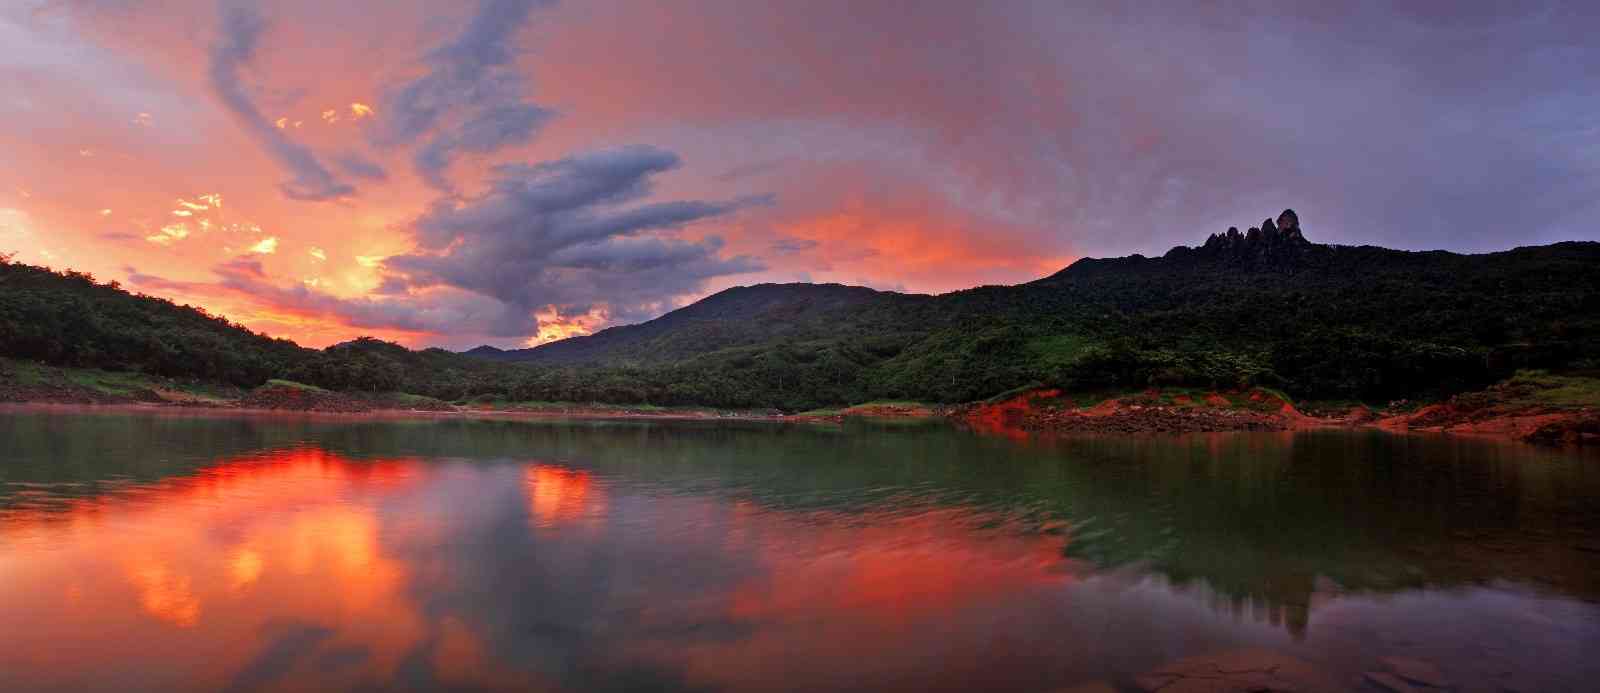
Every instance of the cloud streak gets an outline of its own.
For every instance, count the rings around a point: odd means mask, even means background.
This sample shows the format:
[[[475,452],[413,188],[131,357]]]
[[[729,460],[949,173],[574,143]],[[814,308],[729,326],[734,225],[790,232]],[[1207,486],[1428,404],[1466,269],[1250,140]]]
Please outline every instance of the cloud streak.
[[[284,195],[295,200],[331,200],[354,194],[355,188],[339,179],[321,164],[310,149],[294,141],[262,113],[242,83],[240,73],[253,59],[267,23],[250,0],[220,0],[218,34],[209,52],[208,79],[213,92],[246,132],[292,175],[278,187]]]
[[[536,8],[553,4],[547,0],[481,0],[475,14],[458,35],[426,56],[430,70],[419,78],[389,90],[379,125],[373,132],[374,143],[386,146],[408,145],[426,139],[413,155],[414,168],[428,185],[450,192],[455,188],[446,177],[447,170],[460,153],[489,154],[511,145],[528,142],[552,116],[553,112],[529,101],[523,77],[514,69],[512,41]]]
[[[371,330],[395,330],[415,333],[519,340],[539,330],[537,317],[491,298],[467,292],[444,290],[400,298],[340,298],[305,285],[285,287],[273,283],[261,262],[255,259],[237,259],[212,267],[213,281],[179,281],[143,273],[132,267],[123,268],[130,285],[145,290],[156,290],[195,296],[229,295],[274,312],[336,320],[352,328]]]

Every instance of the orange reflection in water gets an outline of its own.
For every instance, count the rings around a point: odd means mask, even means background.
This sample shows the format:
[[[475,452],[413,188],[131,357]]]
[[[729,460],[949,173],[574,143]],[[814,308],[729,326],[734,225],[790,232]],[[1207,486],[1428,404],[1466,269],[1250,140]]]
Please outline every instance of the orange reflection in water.
[[[604,498],[595,486],[589,473],[553,465],[536,464],[528,467],[525,473],[525,484],[529,502],[530,515],[538,526],[553,527],[569,523],[587,517],[595,517],[604,511]]]
[[[1061,581],[1061,539],[981,526],[982,518],[957,511],[932,510],[867,516],[784,510],[718,496],[651,495],[612,502],[612,489],[587,472],[546,463],[521,467],[394,460],[357,461],[314,449],[291,449],[224,461],[185,477],[68,504],[66,509],[23,513],[0,522],[0,590],[30,599],[0,599],[0,623],[27,625],[0,633],[0,682],[22,688],[113,688],[121,672],[138,672],[141,685],[156,689],[219,689],[246,676],[266,677],[246,688],[290,690],[390,686],[421,661],[436,685],[516,690],[551,686],[540,670],[558,675],[570,666],[550,652],[507,650],[532,627],[571,635],[562,645],[580,654],[594,632],[621,667],[643,661],[712,687],[757,685],[818,670],[842,671],[903,666],[891,660],[861,661],[860,652],[871,643],[898,642],[910,652],[944,645],[914,644],[964,612],[995,607]],[[487,554],[460,551],[493,534],[499,518],[524,509],[542,540],[526,548],[507,543]],[[737,639],[659,637],[726,621],[759,625]],[[523,587],[582,608],[552,611],[519,592]],[[941,641],[970,649],[976,664],[989,646],[953,632]],[[674,570],[633,572],[629,559],[660,560],[665,551]],[[504,576],[510,593],[483,594],[485,575]],[[608,513],[626,508],[648,523],[604,523]],[[600,566],[638,582],[617,590]],[[494,495],[520,477],[520,493]]]
[[[826,612],[895,624],[949,609],[953,605],[1007,598],[1019,589],[1062,579],[1053,569],[1061,565],[1061,542],[1011,536],[1001,532],[952,532],[964,519],[955,512],[930,512],[904,517],[879,519],[870,526],[813,526],[807,534],[764,545],[783,548],[783,554],[763,556],[765,563],[782,566],[764,580],[747,582],[731,595],[729,612],[741,618],[763,620]]]
[[[129,670],[181,653],[181,666],[166,669],[172,680],[141,680],[155,688],[218,689],[245,671],[281,638],[316,637],[319,651],[351,653],[330,662],[287,661],[261,674],[292,689],[314,679],[322,686],[345,688],[365,680],[387,680],[408,654],[429,643],[439,643],[430,658],[444,672],[471,674],[482,659],[460,627],[430,621],[407,590],[412,572],[408,563],[385,554],[383,524],[374,506],[380,498],[403,492],[429,474],[429,467],[412,460],[355,461],[314,449],[289,449],[220,462],[189,476],[106,496],[69,502],[64,509],[7,516],[0,532],[0,579],[6,593],[34,598],[0,600],[0,623],[27,625],[0,637],[0,670],[50,676],[37,683],[78,688],[107,687],[93,672]]]
[[[751,508],[747,541],[739,549],[753,552],[766,571],[737,585],[722,602],[726,616],[736,622],[764,624],[741,641],[696,643],[679,652],[689,680],[715,688],[760,687],[773,680],[810,681],[819,689],[838,684],[818,672],[852,672],[862,680],[894,680],[892,672],[907,666],[902,656],[936,655],[945,676],[957,676],[992,665],[1007,643],[993,638],[988,628],[967,629],[957,625],[965,614],[986,614],[979,619],[1005,618],[1008,609],[1073,580],[1069,565],[1061,558],[1064,540],[1000,527],[980,528],[982,518],[960,511],[940,510],[860,518],[785,516],[775,523],[758,508]],[[895,643],[896,654],[887,657],[883,643]]]

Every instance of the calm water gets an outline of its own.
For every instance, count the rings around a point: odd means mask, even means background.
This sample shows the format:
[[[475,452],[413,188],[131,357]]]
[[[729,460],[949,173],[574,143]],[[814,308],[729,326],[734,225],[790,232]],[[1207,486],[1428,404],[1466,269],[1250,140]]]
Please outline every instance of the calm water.
[[[1256,648],[1298,658],[1352,690],[1388,656],[1423,659],[1464,690],[1592,690],[1600,664],[1600,458],[1513,445],[1359,432],[1013,441],[934,427],[791,427],[718,423],[558,422],[447,419],[376,421],[0,412],[0,690],[643,689],[688,690],[1058,690],[1097,682],[1137,691],[1136,676],[1179,658]]]

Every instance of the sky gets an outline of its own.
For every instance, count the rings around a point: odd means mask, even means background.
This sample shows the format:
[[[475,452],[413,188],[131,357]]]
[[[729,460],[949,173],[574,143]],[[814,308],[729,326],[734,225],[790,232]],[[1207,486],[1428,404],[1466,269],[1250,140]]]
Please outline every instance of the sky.
[[[367,334],[417,347],[523,346],[651,318],[730,286],[769,282],[833,282],[928,293],[1037,280],[1084,256],[1152,255],[1295,208],[1311,241],[1480,252],[1600,235],[1600,3],[915,1],[575,0],[8,0],[0,11],[0,252],[209,310],[258,331],[319,347]]]

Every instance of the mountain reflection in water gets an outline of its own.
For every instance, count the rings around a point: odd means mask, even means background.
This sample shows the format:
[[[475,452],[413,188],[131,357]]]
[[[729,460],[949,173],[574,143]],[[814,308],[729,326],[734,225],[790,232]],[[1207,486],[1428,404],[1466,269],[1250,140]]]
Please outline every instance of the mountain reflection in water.
[[[28,625],[0,633],[0,689],[144,689],[465,688],[498,689],[724,688],[775,690],[835,688],[1047,690],[1101,679],[1129,686],[1133,676],[1179,657],[1241,647],[1265,647],[1307,658],[1353,684],[1377,658],[1397,654],[1437,661],[1454,679],[1573,690],[1600,671],[1584,652],[1600,635],[1596,557],[1600,479],[1594,459],[1518,446],[1352,432],[1032,441],[996,440],[943,429],[442,420],[365,421],[0,413],[0,439],[11,454],[0,473],[0,623]]]

